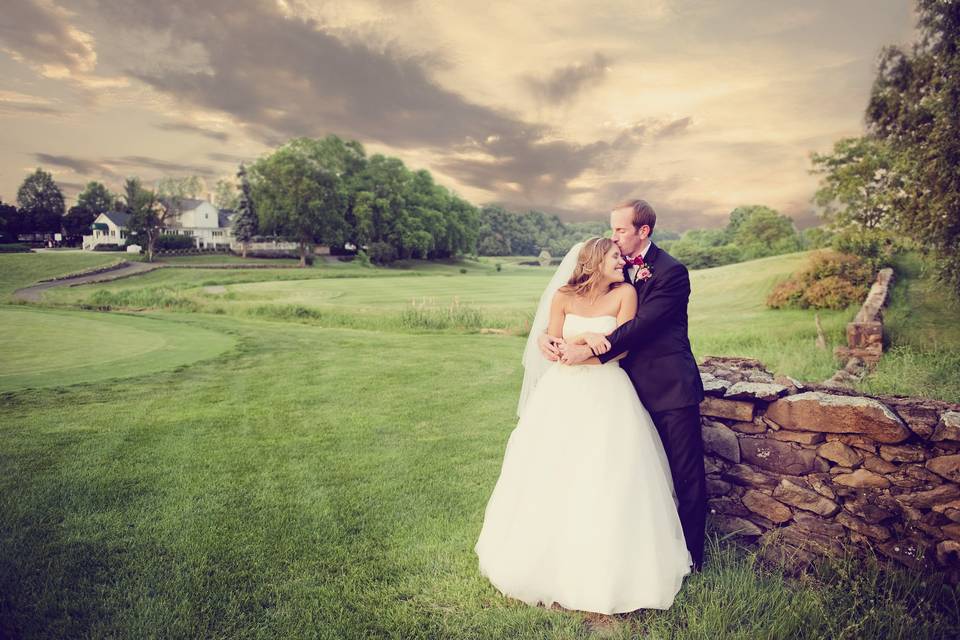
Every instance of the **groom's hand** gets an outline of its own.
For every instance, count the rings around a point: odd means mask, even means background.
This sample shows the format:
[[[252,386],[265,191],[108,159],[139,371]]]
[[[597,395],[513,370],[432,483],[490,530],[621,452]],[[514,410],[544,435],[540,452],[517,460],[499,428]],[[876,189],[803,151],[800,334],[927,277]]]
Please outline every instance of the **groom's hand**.
[[[545,333],[538,337],[538,345],[544,357],[550,361],[555,361],[560,360],[562,340],[556,338]]]
[[[589,346],[585,345],[573,345],[567,344],[563,351],[561,362],[568,365],[576,365],[585,362],[593,356]]]

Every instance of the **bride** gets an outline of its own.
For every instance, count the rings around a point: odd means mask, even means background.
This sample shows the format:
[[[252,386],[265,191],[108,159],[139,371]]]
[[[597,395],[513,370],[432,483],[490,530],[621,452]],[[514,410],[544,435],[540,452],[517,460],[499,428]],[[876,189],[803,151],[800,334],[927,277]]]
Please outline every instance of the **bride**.
[[[526,373],[518,409],[519,421],[507,444],[501,472],[486,509],[482,530],[475,547],[481,571],[501,593],[527,603],[607,614],[627,612],[642,608],[668,609],[692,565],[678,517],[668,462],[652,420],[638,398],[631,382],[616,360],[603,365],[595,358],[580,367],[548,362],[540,353],[535,341],[544,328],[550,335],[598,349],[601,337],[635,316],[637,301],[635,288],[623,285],[623,261],[616,245],[607,238],[592,238],[570,250],[544,294],[523,356]]]

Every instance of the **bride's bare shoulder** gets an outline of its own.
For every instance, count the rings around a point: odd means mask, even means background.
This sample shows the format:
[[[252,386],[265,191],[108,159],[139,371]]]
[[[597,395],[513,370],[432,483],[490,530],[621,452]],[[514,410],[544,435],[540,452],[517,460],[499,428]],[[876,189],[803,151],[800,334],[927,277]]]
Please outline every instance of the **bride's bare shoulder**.
[[[614,288],[613,292],[619,301],[636,300],[637,298],[636,288],[626,283]]]
[[[568,302],[571,298],[572,294],[563,290],[564,289],[558,289],[554,294],[552,301],[552,306],[556,308],[557,307],[565,309]]]

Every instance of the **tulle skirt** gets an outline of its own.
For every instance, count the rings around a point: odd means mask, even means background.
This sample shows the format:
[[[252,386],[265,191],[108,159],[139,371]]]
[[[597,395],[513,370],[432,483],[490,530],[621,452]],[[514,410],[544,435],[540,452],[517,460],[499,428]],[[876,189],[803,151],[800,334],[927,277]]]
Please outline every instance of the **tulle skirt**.
[[[655,427],[626,374],[615,362],[606,365],[570,367],[554,363],[539,382],[508,441],[500,475],[487,506],[482,530],[475,548],[482,574],[503,594],[532,605],[557,603],[564,608],[608,614],[627,612],[642,608],[669,609],[691,564],[677,512],[669,466]]]

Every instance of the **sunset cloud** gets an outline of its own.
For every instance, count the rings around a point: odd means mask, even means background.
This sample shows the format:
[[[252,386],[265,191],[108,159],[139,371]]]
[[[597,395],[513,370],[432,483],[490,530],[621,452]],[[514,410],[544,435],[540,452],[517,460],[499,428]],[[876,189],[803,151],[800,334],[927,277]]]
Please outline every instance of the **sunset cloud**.
[[[809,173],[809,152],[827,150],[836,138],[858,134],[880,46],[910,39],[913,17],[906,0],[815,0],[797,5],[748,0],[713,3],[686,0],[529,3],[486,0],[482,3],[369,0],[318,2],[306,0],[168,0],[11,0],[0,25],[0,71],[8,81],[0,97],[0,125],[12,134],[0,160],[0,192],[12,193],[23,178],[24,156],[61,168],[87,180],[142,172],[145,179],[191,172],[209,179],[232,176],[240,159],[256,158],[292,137],[334,134],[361,141],[370,152],[397,155],[414,168],[429,168],[440,182],[476,203],[497,202],[558,213],[568,218],[604,217],[610,204],[630,195],[648,197],[674,229],[723,223],[730,210],[741,204],[767,204],[808,223],[814,220],[811,199],[817,183]]]

